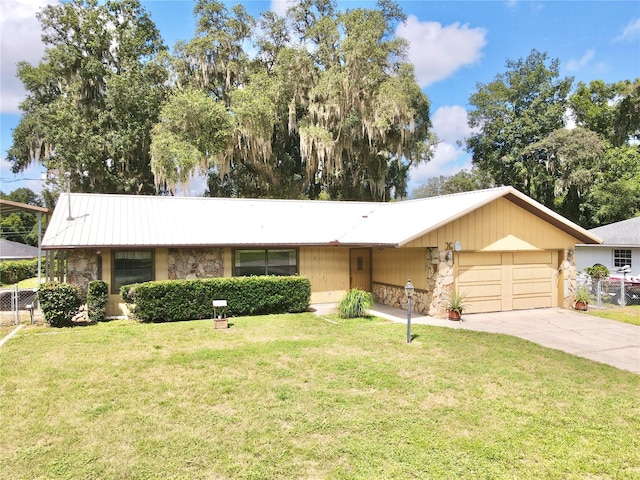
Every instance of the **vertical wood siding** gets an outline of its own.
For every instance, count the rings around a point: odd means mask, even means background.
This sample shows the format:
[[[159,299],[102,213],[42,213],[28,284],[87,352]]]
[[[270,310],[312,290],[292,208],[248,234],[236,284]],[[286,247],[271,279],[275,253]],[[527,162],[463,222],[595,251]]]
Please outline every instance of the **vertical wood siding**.
[[[372,278],[374,283],[381,283],[391,285],[404,286],[409,278],[416,289],[427,290],[427,278],[430,274],[431,265],[429,256],[426,248],[401,248],[399,249],[387,248],[383,250],[373,250],[373,274]]]
[[[446,248],[446,243],[459,240],[463,251],[503,251],[548,250],[567,248],[573,248],[576,242],[575,238],[502,197],[492,202],[407,244],[405,247],[437,247],[442,250]]]
[[[306,277],[310,280],[312,288],[312,303],[339,302],[349,289],[349,248],[337,247],[300,247],[299,252],[299,274]]]

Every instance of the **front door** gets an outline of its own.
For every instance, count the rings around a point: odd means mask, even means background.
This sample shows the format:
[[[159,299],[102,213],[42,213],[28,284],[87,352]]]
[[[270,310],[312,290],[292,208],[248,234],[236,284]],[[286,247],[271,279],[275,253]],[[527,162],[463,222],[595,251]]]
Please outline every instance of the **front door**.
[[[350,288],[356,288],[367,292],[371,292],[371,250],[367,248],[355,248],[350,250]]]

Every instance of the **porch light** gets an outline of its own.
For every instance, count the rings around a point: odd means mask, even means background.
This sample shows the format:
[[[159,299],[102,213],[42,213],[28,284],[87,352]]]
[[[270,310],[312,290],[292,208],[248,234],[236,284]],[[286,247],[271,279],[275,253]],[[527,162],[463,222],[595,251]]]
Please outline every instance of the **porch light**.
[[[411,343],[411,301],[414,291],[414,287],[409,279],[404,288],[407,296],[408,301],[407,318],[407,343]]]

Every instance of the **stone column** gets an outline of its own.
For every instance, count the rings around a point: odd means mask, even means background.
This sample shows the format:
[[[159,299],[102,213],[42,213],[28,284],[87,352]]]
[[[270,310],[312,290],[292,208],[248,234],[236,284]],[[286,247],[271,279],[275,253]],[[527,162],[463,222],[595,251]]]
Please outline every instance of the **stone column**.
[[[439,251],[436,249],[431,249],[437,251],[437,256],[433,254],[432,258],[435,263],[434,264],[437,268],[434,273],[435,281],[432,300],[429,306],[429,315],[440,318],[446,318],[447,314],[447,304],[453,292],[454,285],[453,262],[453,252],[443,251]]]
[[[67,278],[69,283],[79,286],[85,295],[86,295],[89,282],[97,279],[98,267],[98,257],[93,250],[69,250],[67,256]]]
[[[560,268],[560,272],[563,277],[563,284],[562,286],[563,290],[564,308],[572,308],[575,297],[575,293],[577,288],[577,270],[575,262],[575,251],[572,249],[566,249],[563,253],[564,258],[561,263]]]

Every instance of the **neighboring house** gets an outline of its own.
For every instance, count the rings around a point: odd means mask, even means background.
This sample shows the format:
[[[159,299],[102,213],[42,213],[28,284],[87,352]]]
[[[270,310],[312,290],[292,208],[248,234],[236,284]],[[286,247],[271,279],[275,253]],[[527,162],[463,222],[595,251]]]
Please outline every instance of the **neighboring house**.
[[[607,267],[613,276],[618,276],[616,271],[627,265],[632,269],[627,277],[640,277],[640,216],[630,219],[591,229],[590,233],[603,239],[603,243],[599,245],[587,244],[580,244],[576,246],[576,268],[581,271],[596,264],[601,264]]]
[[[102,279],[111,284],[107,315],[114,316],[128,313],[119,296],[120,285],[147,280],[183,279],[265,274],[306,276],[311,281],[312,303],[338,302],[351,287],[372,292],[379,303],[400,307],[406,305],[404,286],[409,278],[416,288],[413,305],[416,312],[445,317],[447,301],[454,289],[468,294],[470,312],[503,311],[541,307],[570,306],[575,281],[574,244],[598,244],[600,239],[509,186],[445,196],[390,203],[175,197],[80,194],[61,195],[42,242],[43,249],[67,251],[68,281],[84,286],[91,280]]]
[[[38,258],[38,248],[28,245],[16,242],[10,241],[6,239],[0,239],[0,261],[28,260]]]

